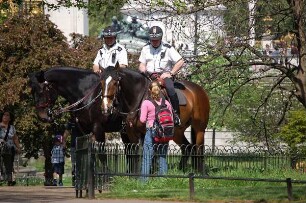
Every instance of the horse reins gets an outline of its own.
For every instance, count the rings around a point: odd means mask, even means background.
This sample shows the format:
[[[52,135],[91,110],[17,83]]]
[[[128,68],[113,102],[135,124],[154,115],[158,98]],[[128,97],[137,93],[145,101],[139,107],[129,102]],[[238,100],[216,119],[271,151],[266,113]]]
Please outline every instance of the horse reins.
[[[94,87],[90,89],[90,90],[86,95],[76,102],[70,105],[63,108],[59,108],[58,110],[54,110],[54,114],[57,115],[58,115],[65,112],[75,112],[83,109],[89,106],[97,100],[97,98],[99,98],[102,93],[102,89],[96,97],[86,104],[84,106],[74,109],[77,106],[89,97],[99,85],[100,83],[99,81]]]
[[[125,112],[118,111],[119,114],[127,116],[128,115],[133,114],[131,115],[135,114],[140,111],[140,108],[137,108],[135,111]],[[147,91],[144,91],[143,96],[142,94],[142,99],[140,101],[140,105],[143,100]],[[147,82],[147,85],[145,89],[148,89],[149,82],[148,84]],[[139,104],[138,106],[140,106]],[[120,87],[120,84],[119,85]]]

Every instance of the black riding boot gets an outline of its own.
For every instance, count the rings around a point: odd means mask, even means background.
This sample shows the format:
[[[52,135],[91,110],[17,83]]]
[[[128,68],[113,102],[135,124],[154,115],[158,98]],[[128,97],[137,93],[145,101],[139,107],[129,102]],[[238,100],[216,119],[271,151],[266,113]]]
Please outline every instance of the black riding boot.
[[[175,126],[180,126],[181,124],[180,117],[180,113],[179,102],[177,94],[175,92],[175,94],[170,97],[169,96],[174,112],[174,122]]]

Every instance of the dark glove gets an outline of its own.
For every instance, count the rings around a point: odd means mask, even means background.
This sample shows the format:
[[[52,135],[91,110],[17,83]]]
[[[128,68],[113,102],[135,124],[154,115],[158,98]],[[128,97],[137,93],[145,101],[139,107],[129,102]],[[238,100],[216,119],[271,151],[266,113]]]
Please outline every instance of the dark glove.
[[[142,75],[147,78],[150,79],[150,75],[146,70],[145,72],[141,72]]]

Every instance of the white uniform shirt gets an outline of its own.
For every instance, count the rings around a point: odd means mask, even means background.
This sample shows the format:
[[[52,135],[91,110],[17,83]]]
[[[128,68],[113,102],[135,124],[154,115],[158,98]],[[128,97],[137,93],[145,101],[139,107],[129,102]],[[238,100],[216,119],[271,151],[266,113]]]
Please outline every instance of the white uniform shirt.
[[[140,62],[146,64],[146,70],[151,73],[155,72],[170,71],[172,70],[172,68],[182,57],[175,49],[175,48],[168,44],[162,43],[161,44],[156,50],[151,44],[149,44],[143,47],[139,59]]]
[[[93,64],[98,65],[99,65],[104,68],[106,68],[110,66],[115,66],[118,60],[119,64],[128,65],[127,52],[125,48],[121,45],[119,43],[115,43],[109,50],[104,43],[103,47],[98,51],[98,52],[94,61]]]

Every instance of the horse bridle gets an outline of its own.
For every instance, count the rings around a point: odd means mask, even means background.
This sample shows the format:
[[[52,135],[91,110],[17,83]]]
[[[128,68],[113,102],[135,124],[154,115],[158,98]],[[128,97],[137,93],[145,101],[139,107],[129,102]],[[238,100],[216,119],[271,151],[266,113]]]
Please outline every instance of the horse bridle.
[[[112,95],[106,94],[108,95],[102,95],[102,89],[101,92],[101,100],[103,105],[103,102],[104,98],[109,99],[113,98],[112,101],[112,102],[109,108],[108,107],[109,111],[105,112],[102,111],[103,114],[107,114],[108,113],[112,114],[114,112],[121,112],[115,107],[114,103],[118,103],[118,94],[121,88],[120,85],[120,81],[121,79],[118,75],[118,80],[113,79],[116,81],[116,90],[114,94]]]
[[[45,81],[43,84],[42,90],[43,88],[43,93],[42,93],[46,99],[46,102],[44,103],[40,103],[37,105],[34,106],[37,108],[46,108],[51,106],[51,100],[50,93],[50,89],[55,89],[52,86],[52,84],[49,84],[48,81]]]
[[[130,115],[135,115],[135,117],[140,110],[140,108],[137,108],[136,110],[128,112],[124,112],[122,111],[114,105],[115,102],[119,103],[118,100],[118,93],[119,93],[121,88],[120,83],[121,78],[120,76],[116,76],[118,77],[118,80],[113,79],[117,82],[116,83],[117,86],[115,94],[111,95],[102,95],[101,98],[103,102],[103,98],[109,98],[113,97],[112,103],[110,107],[110,112],[105,112],[107,113],[111,113],[115,112],[122,116],[128,117]],[[146,91],[144,91],[143,99],[146,93]],[[146,90],[149,87],[145,87]],[[148,79],[150,79],[149,77]]]
[[[54,110],[54,115],[58,115],[65,112],[74,112],[79,111],[89,106],[95,102],[100,96],[102,94],[102,90],[100,90],[99,94],[94,98],[86,104],[78,108],[74,108],[76,107],[88,98],[96,89],[98,87],[100,83],[98,81],[97,84],[92,88],[90,90],[86,95],[79,100],[72,104],[68,106]]]
[[[54,120],[52,118],[52,111],[50,107],[52,106],[52,102],[53,102],[50,95],[51,95],[51,90],[52,90],[56,91],[52,85],[48,81],[44,81],[41,85],[39,84],[42,90],[42,93],[39,93],[38,97],[42,97],[39,95],[43,95],[44,101],[44,103],[39,103],[41,102],[36,103],[35,101],[35,108],[38,109],[46,109],[46,113],[48,117],[49,122],[50,121]],[[38,96],[33,96],[36,97]]]
[[[63,107],[59,107],[58,109],[53,110],[50,108],[52,105],[52,100],[50,95],[50,91],[52,88],[55,92],[56,91],[52,85],[52,84],[47,81],[46,80],[43,84],[43,93],[46,99],[46,102],[42,104],[36,105],[36,108],[47,108],[47,115],[51,117],[54,116],[56,116],[65,112],[73,111],[74,112],[81,110],[89,106],[93,103],[99,98],[102,93],[102,90],[100,90],[99,94],[89,102],[83,106],[82,106],[78,108],[74,108],[76,107],[88,98],[96,89],[99,85],[100,83],[98,82],[95,86],[90,89],[86,95],[79,100],[72,104],[68,106],[61,108]]]

